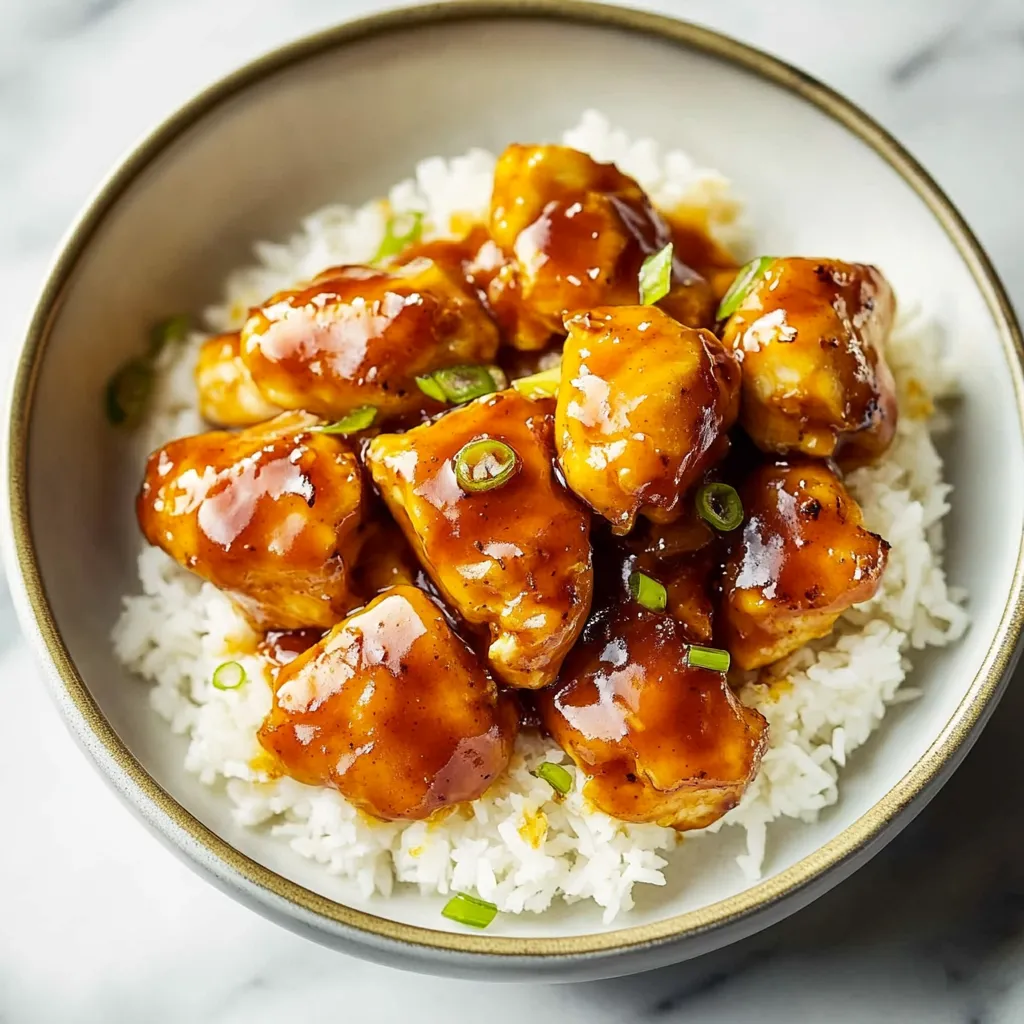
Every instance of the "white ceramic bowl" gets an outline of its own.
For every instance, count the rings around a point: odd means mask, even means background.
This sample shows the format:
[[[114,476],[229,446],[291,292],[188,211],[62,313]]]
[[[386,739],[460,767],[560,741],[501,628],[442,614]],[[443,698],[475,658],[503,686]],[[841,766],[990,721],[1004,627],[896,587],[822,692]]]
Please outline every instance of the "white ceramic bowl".
[[[341,26],[263,58],[204,93],[162,126],[112,175],[71,232],[44,289],[21,356],[10,417],[8,563],[24,629],[33,637],[64,715],[91,758],[141,818],[215,883],[267,915],[330,945],[385,962],[441,973],[570,978],[626,973],[694,956],[775,921],[833,885],[880,848],[928,800],[966,751],[997,700],[1021,625],[1021,544],[1024,501],[1020,336],[1007,300],[984,254],[949,202],[900,146],[845,100],[780,62],[715,34],[663,18],[603,7],[544,2],[436,5]],[[781,824],[771,830],[765,880],[747,888],[726,853],[688,879],[686,846],[666,888],[642,893],[637,910],[607,928],[591,906],[561,907],[542,916],[504,917],[485,934],[467,934],[438,916],[440,900],[409,893],[367,902],[274,839],[232,825],[225,797],[198,784],[182,767],[183,745],[147,707],[147,688],[116,665],[107,639],[123,594],[135,589],[132,497],[141,475],[104,421],[99,396],[110,373],[137,345],[149,322],[169,310],[198,309],[215,297],[226,270],[246,260],[252,240],[282,235],[304,213],[331,200],[362,202],[402,177],[425,155],[552,138],[592,105],[637,136],[652,136],[726,172],[747,202],[757,235],[774,251],[835,255],[876,262],[941,320],[950,348],[963,357],[963,395],[945,451],[956,488],[949,523],[949,577],[970,590],[973,625],[962,642],[919,660],[913,680],[925,696],[894,711],[844,773],[841,798],[816,824]]]

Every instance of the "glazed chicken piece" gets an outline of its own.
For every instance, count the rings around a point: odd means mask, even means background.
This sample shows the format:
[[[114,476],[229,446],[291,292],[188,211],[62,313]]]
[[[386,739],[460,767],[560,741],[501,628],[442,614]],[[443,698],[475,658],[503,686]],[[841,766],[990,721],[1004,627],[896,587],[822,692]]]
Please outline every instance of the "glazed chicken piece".
[[[625,821],[653,822],[683,830],[706,827],[736,805],[757,771],[767,744],[767,723],[757,711],[741,704],[730,689],[725,674],[686,665],[688,636],[685,627],[670,615],[657,613],[630,602],[613,604],[590,618],[581,640],[566,659],[557,685],[539,693],[537,701],[545,728],[589,777],[584,793],[600,810]]]
[[[415,376],[455,365],[488,363],[498,350],[498,330],[462,276],[429,259],[416,259],[402,266],[385,270],[361,266],[336,267],[323,272],[309,286],[279,293],[251,315],[242,331],[242,357],[260,391],[270,400],[287,409],[304,409],[333,420],[366,405],[377,408],[377,422],[424,410],[438,411],[442,406],[428,398],[416,385]]]
[[[229,427],[244,427],[261,423],[279,414],[282,410],[265,399],[257,387],[240,355],[240,334],[235,332],[210,338],[201,346],[195,371],[200,411],[205,420],[216,426]]]
[[[722,606],[725,640],[735,665],[752,670],[784,657],[811,640],[828,634],[842,611],[875,595],[886,564],[889,543],[863,528],[861,509],[826,462],[804,458],[764,466],[753,473],[742,490],[746,522],[734,535],[724,572]]]
[[[409,263],[415,260],[428,259],[436,263],[454,278],[460,278],[476,292],[481,302],[486,303],[487,292],[490,281],[506,261],[503,253],[490,236],[485,225],[478,223],[471,227],[465,235],[459,238],[438,238],[412,244],[402,251],[395,260],[400,263]]]
[[[190,570],[229,594],[257,629],[327,628],[339,620],[351,604],[347,569],[355,555],[357,532],[363,505],[363,487],[357,458],[339,438],[309,430],[319,421],[305,413],[285,413],[264,424],[238,432],[215,431],[170,442],[149,457],[136,511],[145,538]]]
[[[569,147],[551,145],[529,146],[516,144],[505,149],[496,166],[489,223],[492,238],[508,257],[508,263],[496,272],[488,288],[489,301],[511,344],[522,349],[543,348],[552,336],[564,333],[564,315],[601,305],[631,304],[638,301],[638,274],[644,259],[672,241],[671,230],[635,181],[610,164],[602,164]],[[711,327],[714,321],[715,300],[709,283],[676,257],[673,262],[673,289],[661,302],[662,308],[688,325]]]
[[[687,328],[654,306],[601,307],[569,318],[558,391],[555,436],[559,462],[569,488],[611,523],[616,533],[629,533],[639,513],[659,522],[679,517],[684,494],[729,449],[728,431],[738,415],[740,369],[711,331]]]
[[[363,811],[382,819],[424,819],[439,809],[479,797],[508,764],[519,723],[513,699],[501,694],[465,644],[449,627],[439,608],[422,591],[406,585],[390,589],[334,627],[320,642],[282,667],[277,676],[273,706],[258,734],[261,745],[277,759],[283,772],[306,785],[330,785]]]
[[[884,276],[872,266],[820,259],[782,258],[768,262],[739,306],[724,326],[723,340],[742,361],[742,426],[761,449],[771,452],[797,451],[824,458],[838,453],[860,461],[876,457],[886,449],[894,436],[897,419],[896,387],[882,352],[895,315],[895,298]]]
[[[489,632],[488,662],[499,680],[514,687],[536,688],[550,683],[582,627],[591,603],[593,577],[589,539],[589,516],[556,479],[553,470],[553,414],[550,402],[534,402],[510,389],[457,408],[433,422],[399,435],[378,435],[368,447],[366,462],[377,486],[440,592],[466,623]],[[516,467],[507,480],[491,489],[466,490],[456,477],[456,458],[465,445],[483,439],[499,442],[513,451]],[[488,458],[481,458],[476,469],[489,471]]]

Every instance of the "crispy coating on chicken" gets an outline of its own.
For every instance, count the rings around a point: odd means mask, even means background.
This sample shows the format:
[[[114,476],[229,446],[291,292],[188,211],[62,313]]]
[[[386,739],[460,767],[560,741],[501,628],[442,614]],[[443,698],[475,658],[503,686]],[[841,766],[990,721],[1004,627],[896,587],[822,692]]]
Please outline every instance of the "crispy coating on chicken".
[[[601,307],[569,318],[558,392],[555,435],[559,461],[569,488],[612,524],[617,534],[630,532],[639,513],[655,521],[668,522],[681,515],[683,498],[708,469],[729,450],[728,433],[738,414],[740,377],[739,366],[710,331],[687,328],[654,306]]]
[[[341,439],[309,430],[319,421],[304,413],[285,413],[264,424],[238,432],[214,431],[170,442],[149,457],[136,511],[144,536],[184,566],[229,594],[257,629],[327,628],[339,620],[350,605],[348,567],[355,553],[356,528],[363,512],[363,486],[357,458]]]
[[[743,706],[733,694],[724,674],[686,665],[687,635],[677,619],[628,602],[613,604],[592,617],[581,640],[566,660],[557,684],[537,696],[543,724],[589,779],[583,792],[600,810],[625,821],[652,822],[682,830],[706,827],[734,807],[757,772],[767,741],[767,723],[756,710]]]
[[[279,668],[273,706],[259,732],[259,741],[289,776],[309,785],[331,785],[363,811],[382,819],[422,819],[443,808],[479,797],[507,766],[518,727],[517,709],[509,696],[501,695],[464,641],[452,631],[438,607],[421,590],[405,585],[391,588],[335,626],[319,643]]]
[[[778,258],[769,263],[724,327],[723,340],[742,360],[742,426],[761,449],[771,452],[797,451],[824,458],[841,453],[859,460],[874,458],[886,449],[894,436],[897,419],[896,387],[882,352],[895,315],[895,298],[886,280],[875,267],[824,259]]]
[[[842,611],[874,596],[886,565],[889,543],[863,527],[861,509],[826,462],[807,458],[766,465],[754,472],[741,491],[747,520],[734,535],[723,579],[722,616],[725,640],[735,665],[745,669],[759,668],[792,653],[810,640],[828,635]]]
[[[266,399],[258,389],[240,355],[240,337],[238,332],[211,337],[201,346],[195,370],[195,378],[201,415],[211,424],[222,427],[244,427],[262,423],[283,411]]]
[[[488,297],[510,343],[521,349],[541,349],[553,335],[562,334],[564,315],[602,305],[623,305],[638,302],[638,274],[644,259],[672,241],[671,228],[653,207],[638,183],[611,164],[600,164],[584,153],[562,145],[514,145],[505,149],[496,166],[489,223],[491,236],[509,260],[489,282]],[[691,326],[713,326],[715,299],[710,283],[676,257],[672,269],[672,292],[661,302],[664,310]]]
[[[364,405],[376,407],[378,422],[439,407],[416,386],[415,377],[444,367],[491,362],[498,348],[498,330],[461,274],[425,258],[386,270],[354,265],[328,269],[306,286],[279,293],[251,314],[242,331],[241,351],[243,359],[260,391],[270,400],[287,409],[303,409],[334,420]]]
[[[538,688],[552,681],[562,660],[580,632],[590,606],[593,582],[588,514],[561,485],[553,472],[553,416],[550,402],[534,402],[510,389],[458,408],[431,423],[401,434],[377,436],[368,447],[367,465],[380,492],[446,600],[466,622],[489,632],[488,662],[497,677],[511,687]],[[517,454],[518,470],[501,487],[466,493],[457,480],[453,461],[465,444],[486,437],[506,444]]]

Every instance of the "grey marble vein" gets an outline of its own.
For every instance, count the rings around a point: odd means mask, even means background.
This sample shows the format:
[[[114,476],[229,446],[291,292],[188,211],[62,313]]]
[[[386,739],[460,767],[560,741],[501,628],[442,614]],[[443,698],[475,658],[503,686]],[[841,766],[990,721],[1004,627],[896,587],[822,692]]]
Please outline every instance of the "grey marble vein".
[[[535,1019],[598,1024],[639,1021],[951,1024],[1018,1024],[1024,1020],[1024,823],[1018,795],[1024,782],[1024,675],[1010,692],[966,763],[921,817],[856,876],[787,922],[730,949],[648,975],[581,986],[502,988],[399,974],[338,956],[267,923],[199,880],[137,826],[80,757],[44,695],[4,595],[0,599],[0,778],[31,778],[31,785],[8,787],[0,841],[0,1021],[4,1024],[233,1024],[317,1020],[449,1022],[487,1017],[489,1024]],[[51,249],[103,172],[147,127],[229,67],[287,38],[378,6],[370,0],[0,0],[0,357],[2,376]],[[1020,168],[1024,165],[1024,5],[1018,0],[865,0],[852,6],[801,0],[767,4],[761,0],[665,0],[647,5],[691,17],[762,46],[830,81],[881,120],[927,165],[978,231],[1019,304],[1024,301]]]

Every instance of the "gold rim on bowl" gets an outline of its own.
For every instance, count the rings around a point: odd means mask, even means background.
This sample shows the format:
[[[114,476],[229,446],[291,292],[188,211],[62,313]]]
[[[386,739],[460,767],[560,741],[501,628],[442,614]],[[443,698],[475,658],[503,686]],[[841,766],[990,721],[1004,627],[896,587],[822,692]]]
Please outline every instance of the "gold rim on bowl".
[[[212,859],[214,873],[255,890],[264,904],[283,901],[366,939],[457,952],[505,957],[605,955],[683,938],[740,920],[808,886],[870,844],[943,771],[994,704],[1011,663],[1024,618],[1024,545],[1019,549],[1007,602],[983,663],[951,718],[919,761],[886,795],[830,842],[782,872],[728,899],[656,922],[596,934],[551,938],[529,938],[453,933],[395,922],[339,904],[275,873],[230,846],[176,802],[135,759],[100,712],[61,637],[40,576],[29,521],[27,467],[28,429],[34,388],[50,328],[66,284],[103,219],[139,174],[184,131],[230,97],[275,73],[320,53],[412,27],[494,18],[533,18],[597,25],[650,36],[709,55],[798,95],[855,134],[894,168],[931,210],[968,266],[996,324],[1011,371],[1019,415],[1024,423],[1024,354],[1019,324],[991,262],[953,204],[907,151],[867,115],[831,89],[780,60],[709,29],[648,13],[574,0],[456,0],[378,14],[315,33],[262,56],[207,89],[164,122],[104,182],[67,236],[53,263],[30,324],[13,383],[8,431],[8,486],[14,556],[32,618],[63,689],[62,700],[79,730],[101,748],[102,756],[124,776],[118,786],[141,795],[143,814],[166,835],[176,831]]]

